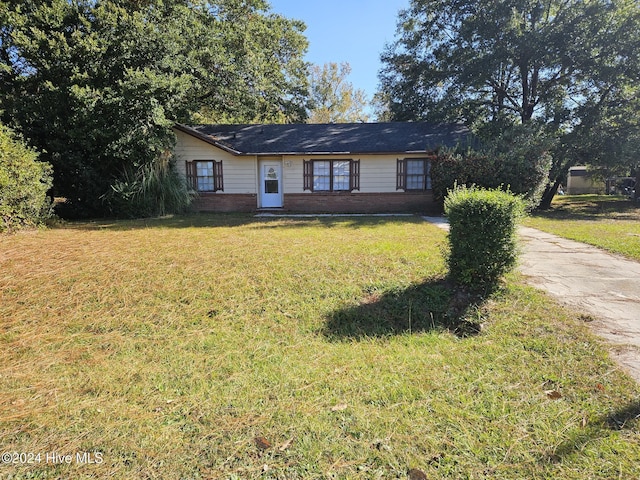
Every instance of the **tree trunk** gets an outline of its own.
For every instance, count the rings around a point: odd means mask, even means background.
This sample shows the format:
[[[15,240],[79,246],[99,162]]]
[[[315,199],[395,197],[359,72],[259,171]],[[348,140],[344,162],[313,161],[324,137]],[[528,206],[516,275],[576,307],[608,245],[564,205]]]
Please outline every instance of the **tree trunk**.
[[[540,210],[547,210],[551,208],[551,204],[554,197],[562,181],[562,177],[558,177],[553,184],[548,184],[545,189],[540,203],[537,208]]]

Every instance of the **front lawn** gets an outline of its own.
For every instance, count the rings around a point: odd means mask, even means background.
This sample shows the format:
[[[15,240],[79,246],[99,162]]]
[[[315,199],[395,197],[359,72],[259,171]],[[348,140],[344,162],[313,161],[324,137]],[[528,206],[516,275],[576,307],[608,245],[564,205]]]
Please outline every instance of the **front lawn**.
[[[501,290],[482,305],[464,305],[465,298],[451,297],[442,256],[446,233],[417,218],[256,219],[246,216],[200,215],[156,220],[70,224],[65,227],[0,237],[0,452],[7,452],[0,467],[1,478],[322,479],[385,479],[410,478],[504,478],[637,478],[640,453],[640,388],[611,363],[603,346],[574,315],[512,276]],[[466,310],[466,320],[484,324],[480,335],[455,335],[452,312]]]
[[[635,203],[625,197],[598,195],[578,195],[574,196],[556,196],[550,210],[546,211],[537,211],[525,221],[525,225],[570,239],[593,245],[628,257],[640,261],[640,203]]]

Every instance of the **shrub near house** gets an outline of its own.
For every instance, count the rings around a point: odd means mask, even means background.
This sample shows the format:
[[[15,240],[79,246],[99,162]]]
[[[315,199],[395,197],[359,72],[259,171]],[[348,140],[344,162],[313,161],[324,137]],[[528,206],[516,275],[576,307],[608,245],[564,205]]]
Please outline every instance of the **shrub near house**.
[[[51,168],[49,164],[37,161],[38,155],[19,141],[10,129],[0,123],[0,232],[17,228],[23,226],[32,226],[40,223],[51,215],[51,203],[47,196],[47,192],[52,185]]]
[[[507,192],[499,190],[486,190],[473,187],[469,188],[463,186],[451,191],[445,199],[445,211],[450,223],[448,263],[451,277],[457,284],[478,292],[492,290],[501,276],[513,268],[517,259],[516,229],[518,219],[524,214],[524,202],[519,198]]]
[[[548,173],[551,166],[550,145],[549,140],[544,134],[528,127],[507,129],[485,141],[480,149],[440,149],[431,169],[434,199],[442,205],[447,194],[456,185],[475,185],[489,189],[500,188],[522,196],[529,210],[538,206],[548,180]]]

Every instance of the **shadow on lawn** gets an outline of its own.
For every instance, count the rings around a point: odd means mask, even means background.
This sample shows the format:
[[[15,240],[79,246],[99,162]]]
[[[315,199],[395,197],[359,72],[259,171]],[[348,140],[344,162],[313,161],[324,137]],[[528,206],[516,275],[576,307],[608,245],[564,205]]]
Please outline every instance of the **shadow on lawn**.
[[[591,196],[587,195],[582,198],[579,196],[571,197],[571,202],[562,203],[555,205],[550,210],[536,210],[531,213],[532,217],[536,217],[560,220],[580,220],[595,221],[602,220],[603,217],[614,218],[620,220],[640,220],[640,204],[628,199],[621,197],[613,197]]]
[[[617,410],[605,417],[604,421],[608,428],[615,430],[622,430],[636,427],[640,427],[640,400],[638,400],[618,410]]]
[[[322,332],[330,341],[357,340],[369,337],[383,337],[408,333],[443,330],[448,330],[460,337],[474,336],[480,332],[481,325],[468,319],[482,304],[482,300],[477,297],[455,290],[449,281],[439,279],[412,286],[408,288],[381,292],[371,292],[360,304],[334,311],[328,318]]]
[[[90,230],[122,231],[153,228],[181,229],[192,228],[220,228],[247,227],[253,229],[287,229],[307,227],[312,224],[321,225],[328,228],[336,226],[356,228],[368,227],[394,223],[422,222],[421,216],[350,216],[338,217],[316,216],[311,215],[302,217],[257,217],[253,214],[201,213],[192,213],[180,215],[170,215],[163,217],[159,217],[136,219],[106,219],[62,221],[52,223],[51,228]]]
[[[248,214],[211,214],[189,213],[185,214],[168,215],[161,217],[153,217],[133,219],[104,218],[81,220],[63,220],[55,223],[50,227],[55,228],[85,230],[124,231],[155,228],[166,229],[205,228],[235,227],[249,224],[257,219]]]
[[[584,446],[596,440],[607,437],[611,431],[630,430],[637,431],[640,426],[640,399],[626,405],[608,414],[590,422],[586,425],[574,430],[574,435],[568,434],[569,438],[558,446],[553,452],[545,456],[544,460],[548,462],[555,463],[559,462],[564,457],[583,450]]]

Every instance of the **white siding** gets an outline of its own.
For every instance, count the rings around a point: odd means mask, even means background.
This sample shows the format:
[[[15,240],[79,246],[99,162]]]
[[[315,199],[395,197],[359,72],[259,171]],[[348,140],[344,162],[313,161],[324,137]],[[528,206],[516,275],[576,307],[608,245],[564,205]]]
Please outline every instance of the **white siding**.
[[[377,193],[381,192],[385,193],[396,192],[397,170],[397,156],[367,156],[360,158],[360,191],[363,193]]]
[[[175,150],[177,161],[177,169],[182,175],[186,175],[185,162],[197,160],[214,160],[223,162],[223,172],[224,192],[217,192],[221,194],[255,194],[257,187],[257,161],[255,156],[236,156],[180,131],[175,130],[177,140]]]
[[[284,193],[305,193],[303,189],[303,160],[320,160],[341,159],[360,160],[360,193],[389,193],[396,192],[397,170],[397,159],[412,158],[425,158],[424,154],[388,154],[384,155],[361,155],[357,156],[341,155],[330,156],[325,154],[311,157],[291,156],[285,156],[283,161]]]
[[[322,160],[341,159],[360,160],[360,193],[389,193],[396,192],[397,159],[412,158],[424,158],[426,154],[343,155],[289,156],[283,156],[283,190],[285,194],[308,193],[303,190],[303,160]],[[175,130],[177,141],[175,151],[178,159],[177,164],[178,171],[186,176],[185,161],[202,160],[223,160],[223,170],[224,192],[218,193],[247,194],[258,194],[258,160],[256,156],[236,156],[185,133]]]
[[[284,184],[283,189],[284,193],[288,194],[295,193],[303,193],[303,157],[284,156],[283,161],[283,180]]]

